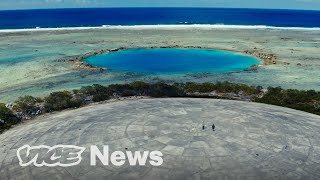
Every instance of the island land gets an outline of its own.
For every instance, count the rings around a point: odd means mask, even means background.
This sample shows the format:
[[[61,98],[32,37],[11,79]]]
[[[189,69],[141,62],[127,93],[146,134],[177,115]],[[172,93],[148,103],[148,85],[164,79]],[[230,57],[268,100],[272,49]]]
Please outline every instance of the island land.
[[[192,26],[181,28],[151,26],[147,27],[117,27],[70,29],[0,31],[0,71],[0,101],[8,103],[0,103],[0,152],[0,179],[86,179],[91,178],[142,179],[319,179],[319,160],[320,150],[319,143],[320,118],[316,114],[320,113],[319,59],[320,37],[320,30],[286,29],[227,29]],[[246,71],[227,73],[206,73],[163,76],[147,76],[143,74],[116,72],[91,66],[82,62],[83,58],[91,55],[129,48],[142,48],[168,47],[220,49],[253,55],[260,58],[264,61],[263,65]],[[85,150],[84,158],[79,166],[67,168],[49,168],[21,167],[16,156],[17,149],[26,144],[33,146],[44,144],[48,145],[67,144],[87,147],[109,145],[112,150],[128,151],[159,150],[164,153],[164,163],[162,167],[142,166],[131,167],[127,164],[121,167],[99,165],[95,168],[89,165],[88,152]],[[313,113],[312,114],[278,106],[284,106]],[[276,105],[275,106],[243,101],[252,101]],[[212,83],[204,82],[230,81],[238,84],[228,82]],[[165,99],[148,99],[148,97],[161,97]],[[25,121],[33,117],[33,121]],[[275,87],[266,89],[269,85]],[[216,127],[213,132],[212,125]]]

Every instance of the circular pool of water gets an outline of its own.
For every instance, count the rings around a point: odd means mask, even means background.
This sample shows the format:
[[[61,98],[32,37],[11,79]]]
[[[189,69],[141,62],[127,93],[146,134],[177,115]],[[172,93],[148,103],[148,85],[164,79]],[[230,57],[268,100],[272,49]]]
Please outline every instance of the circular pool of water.
[[[116,71],[135,72],[149,74],[177,74],[200,73],[204,72],[213,73],[221,73],[241,71],[249,69],[251,66],[261,64],[261,61],[255,57],[227,51],[217,50],[186,48],[139,48],[135,49],[130,49],[92,56],[85,59],[84,62],[93,65],[97,67],[106,68],[112,71]]]

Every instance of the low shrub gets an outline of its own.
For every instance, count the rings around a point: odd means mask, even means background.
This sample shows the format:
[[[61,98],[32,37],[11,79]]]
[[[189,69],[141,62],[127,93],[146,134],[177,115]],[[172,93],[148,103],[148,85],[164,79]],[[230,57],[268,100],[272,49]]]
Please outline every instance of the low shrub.
[[[183,89],[182,90],[178,84],[171,85],[163,83],[155,83],[150,85],[149,94],[152,97],[181,97],[186,95]]]
[[[61,92],[56,92],[52,93],[47,97],[45,99],[45,108],[47,112],[63,110],[65,109],[72,108],[80,107],[83,103],[82,100],[78,99],[73,97],[71,93],[67,91],[63,91]]]
[[[268,104],[276,105],[290,108],[303,111],[309,112],[311,113],[320,115],[320,92],[317,92],[313,90],[306,91],[302,90],[297,90],[289,89],[285,90],[280,87],[272,88],[274,87],[269,87],[267,92],[265,93],[263,97],[258,98],[258,97],[253,100],[257,102]]]
[[[208,93],[212,92],[223,93],[238,93],[242,92],[246,94],[247,95],[251,95],[260,93],[262,89],[259,87],[257,88],[253,86],[249,86],[244,84],[239,84],[227,82],[207,83],[198,83],[190,82],[185,84],[185,91],[188,93],[196,93],[194,92],[203,93]]]
[[[95,102],[105,101],[106,100],[110,99],[111,92],[110,91],[107,87],[101,85],[95,84],[91,86],[86,86],[81,88],[80,90],[76,91],[76,94],[83,98],[90,96],[92,96],[92,100]]]
[[[14,115],[12,111],[5,106],[5,104],[1,103],[0,104],[0,133],[7,129],[9,129],[11,126],[16,124],[20,122],[20,119],[19,119]]]
[[[15,101],[15,104],[13,108],[14,111],[24,112],[27,113],[31,113],[38,110],[40,108],[36,106],[38,102],[39,103],[41,103],[44,101],[40,98],[38,98],[31,96],[22,96],[24,97],[19,97],[17,101]]]

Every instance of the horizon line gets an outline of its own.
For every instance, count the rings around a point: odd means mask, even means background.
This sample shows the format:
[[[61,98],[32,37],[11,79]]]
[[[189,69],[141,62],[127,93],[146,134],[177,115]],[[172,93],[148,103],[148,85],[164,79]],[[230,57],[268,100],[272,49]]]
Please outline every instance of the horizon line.
[[[16,11],[35,10],[50,10],[69,9],[122,9],[120,8],[127,9],[137,9],[142,8],[146,9],[159,8],[165,8],[169,9],[172,8],[188,9],[186,8],[193,9],[240,9],[265,10],[284,10],[303,11],[320,11],[320,10],[314,9],[298,9],[274,8],[257,8],[249,7],[251,8],[242,7],[244,8],[234,7],[192,7],[163,7],[159,6],[158,8],[157,6],[151,7],[153,6],[147,7],[138,7],[140,6],[134,7],[130,7],[120,6],[118,7],[65,7],[47,8],[36,8],[22,9],[24,8],[18,9],[0,9],[0,11]]]

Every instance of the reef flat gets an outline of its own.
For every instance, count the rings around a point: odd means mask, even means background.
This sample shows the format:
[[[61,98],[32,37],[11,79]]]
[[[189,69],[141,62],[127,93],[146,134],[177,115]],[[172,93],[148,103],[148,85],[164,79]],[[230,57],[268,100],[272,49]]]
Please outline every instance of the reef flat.
[[[0,31],[0,38],[0,101],[12,101],[22,95],[46,95],[50,92],[60,90],[69,90],[94,83],[107,85],[117,83],[125,83],[138,80],[153,81],[161,79],[170,82],[185,82],[189,81],[204,82],[227,81],[252,85],[271,86],[281,86],[285,88],[320,90],[319,76],[320,56],[318,52],[320,47],[320,30],[286,29],[254,29],[192,28],[185,27],[181,28],[130,27],[122,28],[82,29],[73,29],[30,31]],[[172,76],[147,76],[143,74],[130,72],[124,73],[104,71],[93,69],[80,68],[69,62],[69,60],[91,52],[121,48],[122,47],[130,48],[173,47],[196,47],[228,50],[253,55],[263,59],[269,60],[267,64],[250,71],[245,71],[229,73],[202,73]]]

